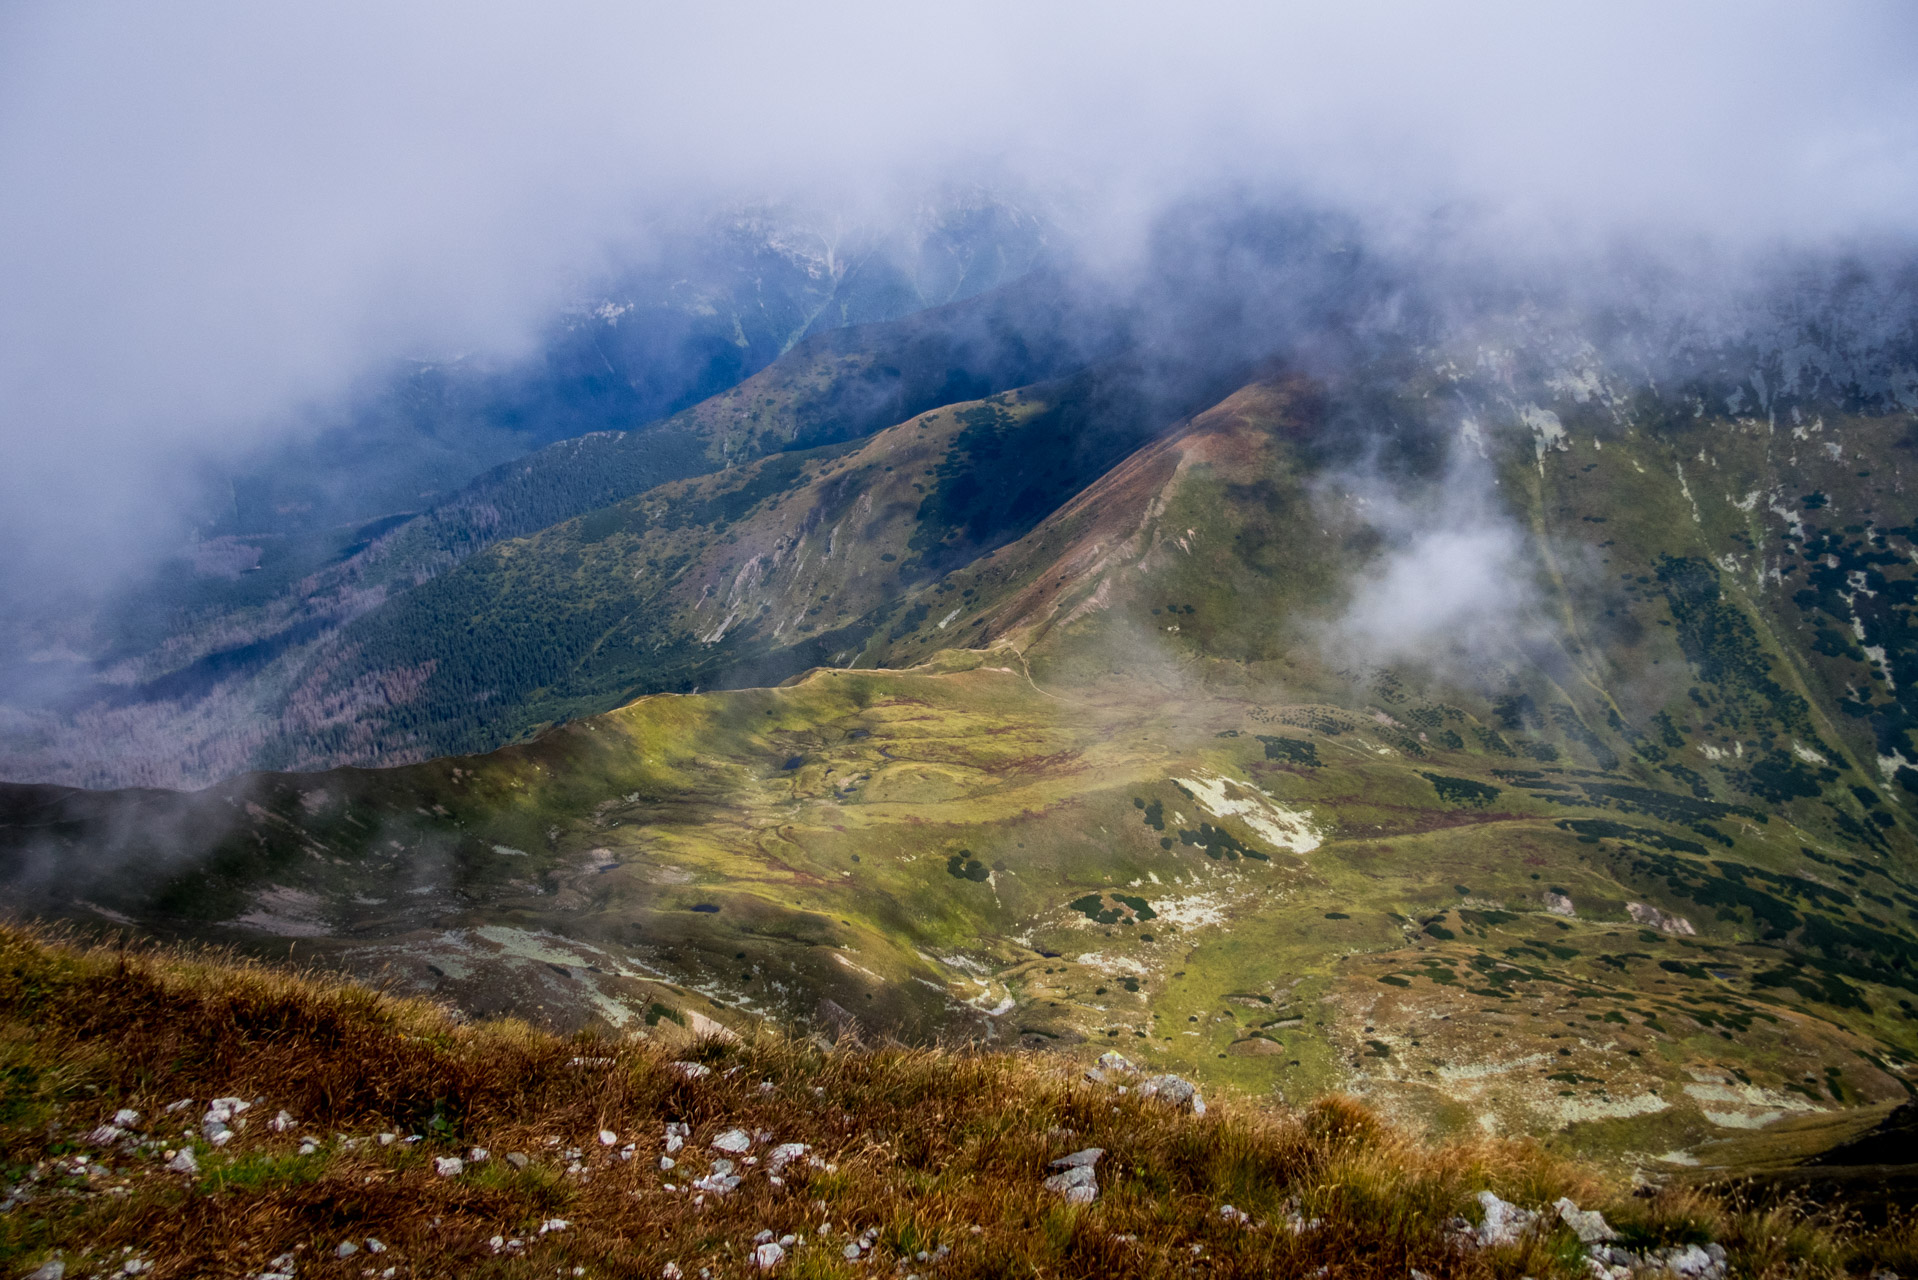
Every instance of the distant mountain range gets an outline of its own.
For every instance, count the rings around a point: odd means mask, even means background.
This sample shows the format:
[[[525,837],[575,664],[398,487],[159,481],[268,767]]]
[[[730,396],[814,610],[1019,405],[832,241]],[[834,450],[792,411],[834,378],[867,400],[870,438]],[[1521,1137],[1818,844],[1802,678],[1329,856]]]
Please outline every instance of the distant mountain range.
[[[715,421],[733,402],[699,405],[791,352],[787,378],[837,379],[838,391],[793,386],[785,431],[810,438],[876,429],[925,405],[1029,380],[1064,364],[1057,314],[1031,354],[996,347],[1047,321],[1011,314],[1014,299],[979,317],[973,334],[966,314],[868,339],[857,353],[830,340],[834,331],[945,307],[1041,269],[1049,253],[1049,224],[997,197],[960,192],[929,203],[905,227],[863,228],[791,208],[753,211],[663,235],[657,264],[606,283],[555,322],[542,352],[527,364],[494,367],[459,361],[418,365],[344,421],[227,479],[228,509],[209,513],[203,539],[87,619],[13,619],[39,625],[9,638],[0,704],[0,774],[104,785],[133,781],[193,786],[267,761],[313,757],[305,723],[275,706],[343,624],[501,538],[519,536],[665,481],[787,446],[768,417],[763,439],[714,444]],[[846,377],[834,360],[865,361],[864,377]],[[1033,299],[1032,306],[1058,312],[1058,299]]]

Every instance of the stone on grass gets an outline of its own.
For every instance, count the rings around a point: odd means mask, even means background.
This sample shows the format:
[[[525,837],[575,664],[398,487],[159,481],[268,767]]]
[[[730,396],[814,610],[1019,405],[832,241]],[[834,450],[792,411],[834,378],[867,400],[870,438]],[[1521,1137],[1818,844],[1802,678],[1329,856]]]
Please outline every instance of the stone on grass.
[[[170,1159],[165,1167],[168,1171],[185,1174],[197,1174],[198,1170],[197,1160],[192,1150],[188,1148],[182,1148]]]
[[[283,1133],[291,1131],[296,1125],[296,1121],[287,1110],[281,1109],[268,1124],[269,1130],[275,1133]]]
[[[359,1247],[355,1242],[348,1240],[339,1244],[335,1250],[335,1256],[342,1259],[350,1257],[359,1252]]]
[[[1479,1192],[1477,1199],[1483,1211],[1483,1218],[1477,1233],[1477,1240],[1481,1247],[1516,1243],[1533,1224],[1536,1215],[1503,1200],[1494,1193],[1488,1190]]]
[[[676,1262],[668,1261],[661,1271],[661,1280],[682,1280],[683,1272]]]
[[[1103,1071],[1109,1072],[1132,1073],[1137,1069],[1127,1058],[1115,1051],[1107,1051],[1099,1056],[1096,1062],[1096,1066]]]
[[[1195,1085],[1179,1076],[1168,1074],[1149,1078],[1138,1087],[1138,1092],[1141,1097],[1153,1098],[1180,1109],[1189,1110],[1193,1115],[1201,1116],[1205,1114],[1206,1106]]]
[[[757,1245],[753,1252],[753,1265],[759,1270],[769,1270],[777,1266],[786,1256],[786,1250],[775,1241]]]
[[[1618,1233],[1607,1224],[1601,1212],[1596,1210],[1580,1210],[1574,1202],[1567,1197],[1562,1197],[1553,1204],[1561,1221],[1572,1230],[1584,1244],[1606,1243],[1617,1238]]]
[[[43,1264],[35,1270],[27,1275],[26,1280],[64,1280],[66,1266],[63,1260],[56,1258]]]
[[[529,1166],[530,1158],[522,1153],[514,1152],[508,1154],[505,1158],[509,1165],[518,1170],[523,1170]]]
[[[781,1143],[768,1152],[767,1163],[769,1171],[776,1173],[783,1169],[785,1165],[807,1154],[810,1148],[807,1143]]]
[[[1091,1163],[1068,1166],[1059,1173],[1046,1178],[1042,1184],[1046,1190],[1061,1194],[1067,1203],[1078,1204],[1091,1203],[1097,1199],[1098,1189],[1095,1173]]]
[[[682,1078],[690,1081],[700,1079],[712,1074],[711,1068],[697,1063],[678,1061],[670,1064],[671,1068],[677,1072]]]
[[[743,1129],[733,1128],[722,1132],[712,1139],[710,1145],[715,1149],[734,1154],[741,1154],[749,1150],[752,1144],[751,1136]]]
[[[598,1134],[598,1138],[601,1145],[609,1147],[617,1145],[618,1141],[618,1136],[616,1132],[608,1129],[601,1129]]]
[[[434,1168],[437,1175],[444,1178],[457,1176],[464,1172],[465,1163],[460,1157],[436,1157],[434,1161]]]

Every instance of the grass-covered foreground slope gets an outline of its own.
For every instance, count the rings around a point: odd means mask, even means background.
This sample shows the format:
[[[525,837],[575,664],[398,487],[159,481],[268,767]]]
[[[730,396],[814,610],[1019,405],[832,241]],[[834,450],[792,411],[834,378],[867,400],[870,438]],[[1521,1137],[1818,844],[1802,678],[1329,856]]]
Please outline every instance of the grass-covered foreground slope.
[[[432,1005],[265,969],[144,952],[79,951],[9,928],[0,934],[0,1259],[9,1275],[296,1276],[863,1276],[1270,1276],[1586,1277],[1588,1247],[1552,1207],[1561,1196],[1603,1214],[1619,1249],[1643,1260],[1716,1254],[1736,1276],[1858,1276],[1917,1262],[1910,1225],[1895,1215],[1871,1229],[1789,1203],[1744,1201],[1677,1184],[1646,1198],[1510,1139],[1423,1142],[1346,1098],[1294,1109],[1213,1100],[1201,1116],[1145,1094],[1142,1075],[1115,1068],[1097,1083],[1054,1057],[900,1049],[866,1052],[752,1038],[559,1036],[512,1022],[463,1024]],[[1075,1204],[1044,1184],[1062,1158],[1093,1151],[1094,1198]],[[1539,1216],[1529,1229],[1493,1238],[1482,1192]]]

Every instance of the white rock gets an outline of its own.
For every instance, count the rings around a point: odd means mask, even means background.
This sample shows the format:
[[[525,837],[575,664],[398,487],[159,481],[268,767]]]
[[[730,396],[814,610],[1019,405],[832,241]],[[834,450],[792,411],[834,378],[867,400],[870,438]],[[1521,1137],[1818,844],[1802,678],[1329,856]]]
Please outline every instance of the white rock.
[[[659,1160],[659,1167],[661,1171],[668,1171],[676,1167],[676,1162],[671,1156],[662,1156]]]
[[[542,1235],[554,1232],[566,1231],[570,1226],[569,1220],[554,1218],[543,1221],[538,1229]]]
[[[359,1252],[359,1246],[351,1240],[340,1243],[335,1250],[335,1256],[342,1259],[352,1256]]]
[[[1700,1280],[1710,1277],[1723,1277],[1726,1269],[1723,1263],[1716,1260],[1706,1250],[1695,1244],[1689,1244],[1680,1248],[1669,1248],[1660,1252],[1659,1258],[1666,1268],[1680,1276]]]
[[[138,1111],[130,1109],[119,1109],[114,1115],[111,1123],[124,1129],[129,1129],[139,1121],[141,1115]]]
[[[56,1258],[42,1264],[39,1268],[28,1274],[25,1280],[64,1280],[66,1266],[63,1260]]]
[[[1099,1056],[1096,1063],[1097,1067],[1103,1071],[1112,1072],[1131,1073],[1137,1070],[1127,1058],[1115,1051],[1107,1051]]]
[[[463,1174],[465,1163],[460,1157],[435,1157],[434,1162],[434,1168],[437,1175],[441,1177],[454,1177]]]
[[[114,1124],[103,1124],[90,1131],[86,1138],[87,1144],[95,1146],[108,1146],[127,1134],[126,1130]]]
[[[776,1172],[792,1161],[806,1155],[809,1150],[808,1144],[800,1143],[784,1143],[774,1147],[768,1154],[767,1161],[769,1170]]]
[[[753,1253],[753,1263],[756,1268],[762,1270],[769,1270],[777,1266],[786,1257],[786,1250],[775,1241],[757,1245]]]
[[[175,1101],[165,1106],[164,1111],[168,1114],[173,1114],[190,1107],[194,1105],[194,1098],[184,1098]]]
[[[1201,1116],[1205,1114],[1206,1106],[1195,1085],[1179,1076],[1167,1074],[1151,1078],[1139,1086],[1138,1091],[1141,1097],[1155,1098],[1170,1105],[1183,1109],[1188,1109],[1195,1115]]]
[[[196,1174],[198,1170],[197,1161],[192,1149],[182,1148],[167,1162],[166,1169],[173,1172],[187,1174]]]
[[[734,1154],[742,1154],[751,1148],[751,1137],[744,1129],[733,1128],[724,1131],[712,1139],[710,1145],[715,1149]]]
[[[1051,1167],[1057,1169],[1065,1169],[1083,1167],[1090,1168],[1096,1165],[1105,1152],[1102,1148],[1088,1148],[1052,1161]]]
[[[287,1110],[281,1109],[272,1120],[268,1122],[268,1129],[275,1133],[284,1133],[292,1130],[296,1125],[296,1121]]]
[[[475,1165],[484,1163],[491,1157],[488,1149],[481,1147],[474,1147],[469,1150],[468,1162]]]
[[[712,1074],[711,1068],[701,1064],[681,1061],[669,1064],[672,1068],[686,1080],[697,1080]]]
[[[1479,1193],[1477,1198],[1483,1210],[1483,1219],[1476,1235],[1481,1247],[1516,1243],[1524,1232],[1532,1226],[1535,1216],[1532,1212],[1516,1207],[1488,1190]]]
[[[1062,1194],[1069,1203],[1089,1203],[1097,1199],[1098,1191],[1095,1172],[1090,1164],[1068,1166],[1061,1172],[1045,1179],[1042,1185],[1047,1190]]]
[[[661,1274],[661,1280],[682,1280],[683,1272],[676,1262],[669,1261],[663,1268]]]
[[[849,1261],[856,1261],[861,1257],[862,1251],[859,1243],[849,1243],[842,1249],[842,1256]]]
[[[384,1243],[376,1238],[367,1238],[366,1242],[366,1246],[369,1252],[377,1254],[385,1252],[387,1247]]]
[[[617,1145],[618,1141],[618,1136],[616,1132],[608,1129],[601,1129],[598,1134],[598,1139],[601,1145],[609,1147]]]
[[[1553,1204],[1560,1219],[1587,1245],[1605,1243],[1617,1238],[1618,1233],[1608,1225],[1598,1210],[1582,1211],[1568,1197],[1562,1197]]]

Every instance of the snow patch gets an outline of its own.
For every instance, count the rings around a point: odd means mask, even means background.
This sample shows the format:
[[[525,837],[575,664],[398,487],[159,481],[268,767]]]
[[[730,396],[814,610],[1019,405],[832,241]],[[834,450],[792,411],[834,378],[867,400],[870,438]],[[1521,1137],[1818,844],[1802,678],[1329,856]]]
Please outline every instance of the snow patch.
[[[1262,838],[1275,847],[1297,854],[1307,853],[1319,847],[1323,836],[1311,823],[1309,811],[1294,812],[1278,804],[1274,798],[1259,788],[1219,776],[1202,773],[1191,779],[1174,779],[1192,793],[1200,806],[1216,818],[1237,817]]]

